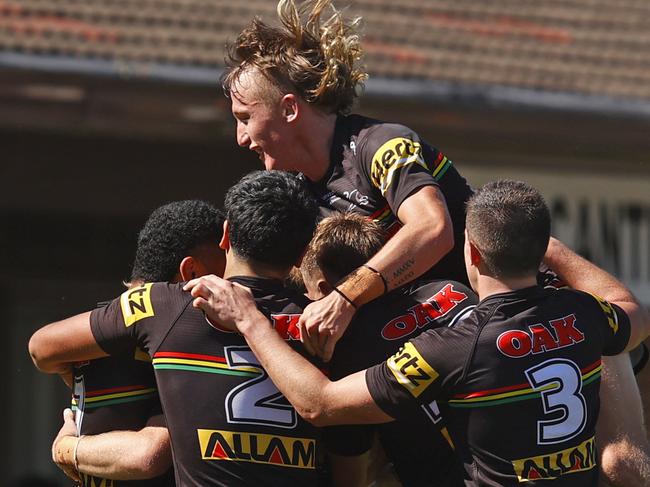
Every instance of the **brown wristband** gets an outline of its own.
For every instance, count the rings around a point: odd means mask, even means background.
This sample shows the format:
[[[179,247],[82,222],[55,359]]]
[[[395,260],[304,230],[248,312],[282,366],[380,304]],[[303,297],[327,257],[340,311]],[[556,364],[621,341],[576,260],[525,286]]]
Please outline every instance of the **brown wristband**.
[[[357,308],[377,298],[385,293],[385,287],[383,279],[379,273],[365,266],[361,266],[353,271],[337,284],[338,290],[346,296]]]

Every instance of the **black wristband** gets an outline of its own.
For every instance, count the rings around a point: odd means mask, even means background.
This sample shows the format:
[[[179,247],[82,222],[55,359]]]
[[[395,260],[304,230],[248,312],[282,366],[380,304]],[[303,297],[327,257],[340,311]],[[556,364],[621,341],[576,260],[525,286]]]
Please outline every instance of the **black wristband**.
[[[388,291],[388,285],[386,280],[384,276],[377,270],[367,264],[363,264],[363,267],[365,267],[376,274],[380,277],[383,283],[384,289],[384,293],[385,295]]]
[[[358,308],[353,301],[348,298],[345,294],[336,287],[334,287],[333,290],[339,294],[342,297],[349,303],[353,306],[354,309],[358,309]]]

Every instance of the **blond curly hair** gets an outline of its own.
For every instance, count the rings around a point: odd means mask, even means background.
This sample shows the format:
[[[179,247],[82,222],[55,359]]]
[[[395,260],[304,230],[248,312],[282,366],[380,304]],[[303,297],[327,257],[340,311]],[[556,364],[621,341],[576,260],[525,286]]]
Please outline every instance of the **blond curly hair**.
[[[222,85],[227,96],[233,90],[234,84],[244,72],[252,68],[261,73],[275,90],[282,94],[292,92],[297,94],[309,103],[328,113],[348,113],[352,107],[357,91],[368,77],[364,69],[355,65],[362,55],[358,30],[360,18],[347,19],[331,4],[331,0],[308,0],[297,6],[293,0],[280,0],[277,9],[280,25],[272,26],[257,18],[241,32],[235,41],[227,46],[226,64],[227,68],[222,79]],[[324,15],[326,11],[332,12],[328,17]]]

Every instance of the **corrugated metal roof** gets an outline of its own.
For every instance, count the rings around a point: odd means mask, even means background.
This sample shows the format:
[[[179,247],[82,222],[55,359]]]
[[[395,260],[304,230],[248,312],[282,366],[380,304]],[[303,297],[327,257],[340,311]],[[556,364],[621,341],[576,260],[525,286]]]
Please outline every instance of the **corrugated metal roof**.
[[[650,2],[642,0],[493,0],[489,2],[472,0],[356,0],[349,5],[350,15],[363,15],[365,59],[371,77],[490,87],[510,87],[528,90],[635,99],[650,101]],[[0,0],[0,49],[5,52],[94,62],[135,63],[142,65],[188,67],[218,71],[223,65],[224,46],[256,15],[269,20],[275,19],[276,0]]]

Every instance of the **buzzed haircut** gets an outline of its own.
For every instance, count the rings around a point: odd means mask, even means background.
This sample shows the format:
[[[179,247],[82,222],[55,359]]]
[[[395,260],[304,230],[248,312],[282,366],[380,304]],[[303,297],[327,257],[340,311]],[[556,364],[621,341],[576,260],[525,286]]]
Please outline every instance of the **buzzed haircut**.
[[[309,275],[316,269],[320,269],[328,283],[332,285],[358,267],[365,263],[378,252],[385,242],[385,234],[383,230],[377,223],[359,214],[347,213],[337,213],[322,220],[317,227],[315,234],[309,245],[301,266]]]
[[[230,244],[239,257],[280,270],[288,269],[296,263],[313,235],[319,211],[317,201],[310,192],[304,179],[288,172],[280,171],[254,171],[245,176],[227,191],[224,205],[228,222]]]
[[[469,239],[480,251],[484,263],[491,275],[496,278],[506,278],[521,277],[536,273],[548,246],[550,235],[550,213],[542,196],[535,188],[521,181],[501,180],[486,184],[471,197],[467,204],[466,227]]]
[[[139,281],[148,282],[172,281],[178,271],[181,261],[200,245],[208,243],[218,244],[222,238],[224,217],[223,213],[210,203],[198,200],[183,200],[169,203],[154,210],[139,233],[135,261],[132,269],[131,282]]]

